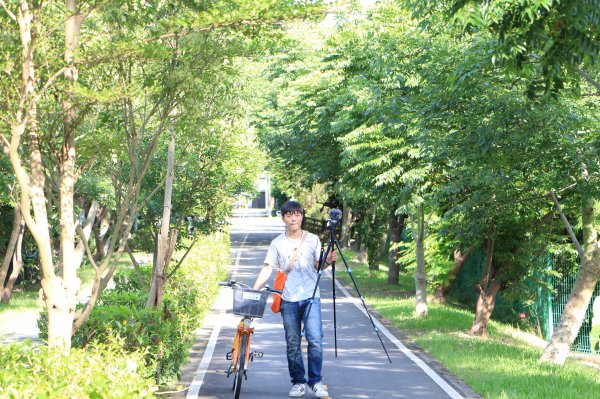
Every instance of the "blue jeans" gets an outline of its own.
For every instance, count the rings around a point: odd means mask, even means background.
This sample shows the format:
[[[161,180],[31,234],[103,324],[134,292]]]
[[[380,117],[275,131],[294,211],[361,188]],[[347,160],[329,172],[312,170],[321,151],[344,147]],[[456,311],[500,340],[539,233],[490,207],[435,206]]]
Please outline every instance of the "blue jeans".
[[[281,308],[281,314],[283,318],[287,348],[288,370],[293,384],[307,382],[311,386],[321,381],[321,373],[323,358],[322,342],[323,334],[322,327],[320,299],[315,297],[307,319],[307,314],[310,304],[311,298],[296,302],[288,302],[282,299]],[[305,327],[305,334],[308,344],[308,382],[305,378],[305,371],[301,347],[301,324],[303,323]]]

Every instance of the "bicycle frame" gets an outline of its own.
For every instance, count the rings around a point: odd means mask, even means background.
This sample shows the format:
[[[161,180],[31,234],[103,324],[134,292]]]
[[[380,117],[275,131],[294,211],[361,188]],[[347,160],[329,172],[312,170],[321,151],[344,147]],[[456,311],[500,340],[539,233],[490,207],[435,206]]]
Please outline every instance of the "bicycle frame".
[[[254,329],[251,325],[255,317],[262,317],[266,302],[266,296],[263,291],[283,294],[278,290],[274,290],[266,286],[261,290],[254,290],[248,289],[244,291],[235,291],[239,287],[244,289],[249,287],[242,283],[236,283],[234,280],[229,282],[219,282],[219,286],[226,286],[234,288],[234,314],[242,315],[242,319],[238,323],[235,335],[233,340],[231,352],[227,353],[226,359],[231,361],[229,368],[227,371],[227,377],[234,375],[233,385],[234,399],[239,399],[240,395],[242,379],[247,379],[247,371],[249,368],[249,362],[253,361],[255,357],[259,358],[263,357],[263,352],[251,351],[251,339]],[[237,301],[241,302],[236,306]],[[236,297],[236,293],[241,295]]]
[[[235,372],[241,354],[239,353],[242,341],[242,337],[247,334],[247,341],[246,350],[244,354],[243,353],[245,359],[244,364],[244,371],[248,370],[248,365],[249,361],[253,360],[251,354],[251,336],[254,332],[254,327],[250,326],[252,319],[248,317],[243,317],[238,324],[237,331],[234,337],[232,348],[232,362],[230,368],[228,372],[228,376],[233,372]]]

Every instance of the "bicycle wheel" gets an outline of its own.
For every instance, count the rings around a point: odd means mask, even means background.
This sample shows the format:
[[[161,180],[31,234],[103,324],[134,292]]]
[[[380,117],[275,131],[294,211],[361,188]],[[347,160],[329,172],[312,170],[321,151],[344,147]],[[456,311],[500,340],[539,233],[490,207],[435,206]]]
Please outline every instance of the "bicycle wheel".
[[[248,336],[249,335],[245,334],[242,336],[241,343],[239,352],[239,356],[237,364],[237,369],[234,382],[234,399],[239,399],[240,397],[241,387],[242,381],[244,374],[246,355],[247,346],[248,340]]]

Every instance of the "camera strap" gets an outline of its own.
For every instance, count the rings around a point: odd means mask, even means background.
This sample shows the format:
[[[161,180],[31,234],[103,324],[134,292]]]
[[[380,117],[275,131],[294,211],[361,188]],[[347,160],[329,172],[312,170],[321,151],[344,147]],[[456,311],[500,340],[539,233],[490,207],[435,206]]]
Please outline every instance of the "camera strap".
[[[294,263],[297,258],[307,235],[303,230],[302,232],[302,237],[300,242],[298,246],[293,253],[285,271],[287,274],[292,268]]]

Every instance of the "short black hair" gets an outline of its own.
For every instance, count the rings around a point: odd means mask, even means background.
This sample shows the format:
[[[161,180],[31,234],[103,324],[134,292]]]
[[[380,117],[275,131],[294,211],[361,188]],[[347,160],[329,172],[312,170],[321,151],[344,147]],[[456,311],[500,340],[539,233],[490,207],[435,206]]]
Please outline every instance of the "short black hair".
[[[283,216],[288,213],[296,212],[300,212],[303,216],[304,214],[304,210],[302,206],[299,202],[290,200],[291,201],[286,201],[281,207],[280,212],[281,210],[281,215]]]

